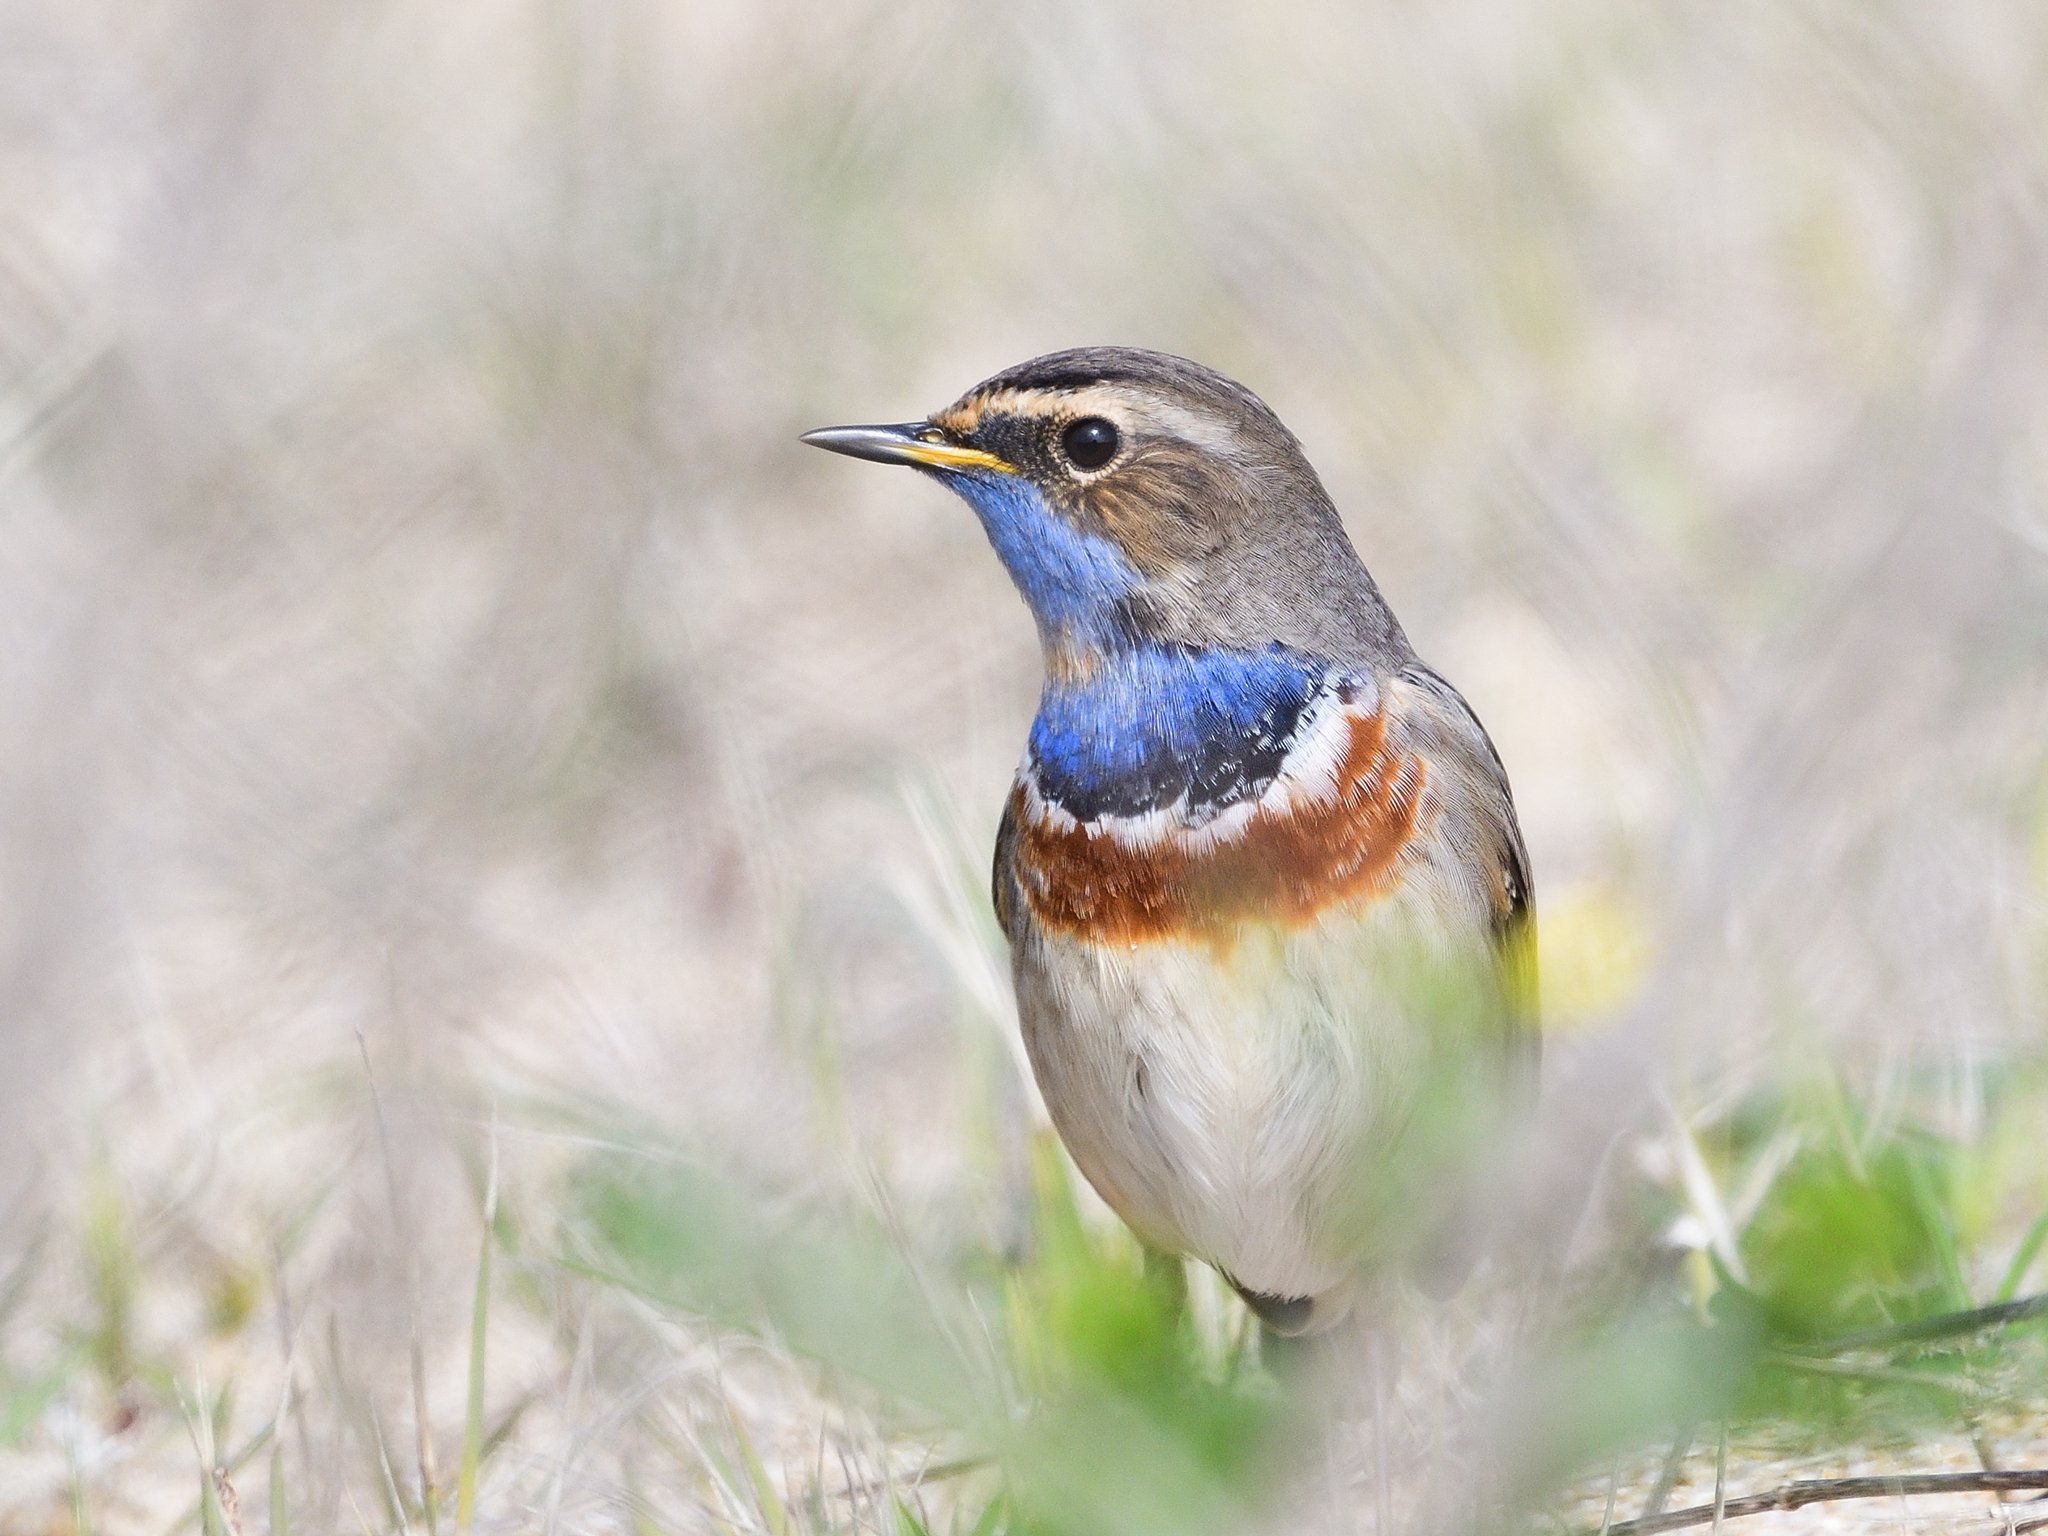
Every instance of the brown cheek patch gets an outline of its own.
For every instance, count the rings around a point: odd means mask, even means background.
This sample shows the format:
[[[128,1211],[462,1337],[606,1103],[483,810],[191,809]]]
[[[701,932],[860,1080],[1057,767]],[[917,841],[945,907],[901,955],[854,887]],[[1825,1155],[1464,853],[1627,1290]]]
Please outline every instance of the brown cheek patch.
[[[1202,455],[1182,444],[1149,444],[1127,463],[1112,469],[1100,480],[1087,483],[1075,496],[1080,521],[1106,531],[1141,570],[1160,575],[1214,551],[1221,544],[1215,510],[1233,505],[1238,491],[1233,482]]]
[[[1182,937],[1226,944],[1237,929],[1251,923],[1304,924],[1339,903],[1381,895],[1395,883],[1398,861],[1417,831],[1423,803],[1424,764],[1389,750],[1383,715],[1354,718],[1336,796],[1295,810],[1260,807],[1235,837],[1194,850],[1171,838],[1143,850],[1121,846],[1109,834],[1081,825],[1051,826],[1025,809],[1021,785],[1013,794],[1011,812],[1018,830],[1012,858],[1019,882],[1035,918],[1049,929],[1105,943],[1137,943]]]

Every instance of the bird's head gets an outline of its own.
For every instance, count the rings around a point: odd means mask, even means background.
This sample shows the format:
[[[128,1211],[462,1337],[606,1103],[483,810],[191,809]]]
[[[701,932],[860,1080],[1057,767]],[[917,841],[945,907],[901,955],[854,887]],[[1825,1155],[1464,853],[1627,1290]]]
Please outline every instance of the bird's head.
[[[1296,439],[1256,395],[1210,369],[1180,358],[1135,349],[1087,348],[1046,355],[1001,372],[923,421],[898,425],[827,428],[805,435],[812,445],[862,458],[917,467],[942,479],[971,505],[1035,618],[1050,663],[1086,665],[1093,656],[1129,644],[1159,643],[1256,649],[1277,643],[1335,658],[1407,649]]]

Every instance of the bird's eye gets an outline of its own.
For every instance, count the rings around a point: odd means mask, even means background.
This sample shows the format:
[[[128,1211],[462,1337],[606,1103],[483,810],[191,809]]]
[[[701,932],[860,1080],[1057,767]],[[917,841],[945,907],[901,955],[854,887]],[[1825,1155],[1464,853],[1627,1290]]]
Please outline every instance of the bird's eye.
[[[1087,417],[1074,422],[1065,429],[1061,441],[1066,457],[1078,468],[1085,471],[1099,469],[1114,457],[1120,442],[1118,430],[1112,422],[1100,417]]]

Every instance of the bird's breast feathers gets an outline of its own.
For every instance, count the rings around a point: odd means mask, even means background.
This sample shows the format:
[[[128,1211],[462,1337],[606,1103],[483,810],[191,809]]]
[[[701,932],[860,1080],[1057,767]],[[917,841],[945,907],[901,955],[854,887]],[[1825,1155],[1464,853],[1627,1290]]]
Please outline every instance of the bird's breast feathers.
[[[1278,741],[1236,730],[1247,772],[1211,776],[1230,790],[1206,795],[1191,774],[1164,804],[1077,816],[1065,766],[1035,747],[1018,776],[997,850],[996,895],[1012,940],[1024,1039],[1053,1119],[1089,1180],[1148,1242],[1208,1259],[1250,1289],[1281,1297],[1325,1295],[1348,1273],[1345,1203],[1355,1197],[1360,1160],[1384,1160],[1436,1059],[1498,1064],[1514,1054],[1521,1029],[1506,980],[1524,882],[1519,839],[1492,749],[1455,694],[1426,672],[1378,679],[1335,672],[1314,679]]]
[[[1187,773],[1170,801],[1132,804],[1098,782],[1068,783],[1073,775],[1035,748],[1021,769],[1008,808],[1005,841],[1015,900],[1033,926],[1047,934],[1126,949],[1135,944],[1196,941],[1226,951],[1251,931],[1299,927],[1387,899],[1430,866],[1447,810],[1454,811],[1467,786],[1457,782],[1457,764],[1434,761],[1425,742],[1404,717],[1402,697],[1368,678],[1339,674],[1317,679],[1304,698],[1290,702],[1286,731],[1241,730],[1218,714],[1222,742],[1206,744],[1210,758],[1230,766],[1228,794],[1205,794],[1199,774]],[[1431,891],[1457,909],[1441,913],[1445,924],[1480,933],[1484,892]],[[1122,813],[1098,811],[1103,803],[1123,805]]]

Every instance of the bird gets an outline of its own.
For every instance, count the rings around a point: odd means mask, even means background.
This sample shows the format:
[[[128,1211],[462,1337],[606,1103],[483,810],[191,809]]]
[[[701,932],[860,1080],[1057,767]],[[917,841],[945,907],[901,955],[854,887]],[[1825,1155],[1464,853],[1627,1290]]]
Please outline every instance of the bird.
[[[1083,1176],[1154,1256],[1200,1260],[1217,1269],[1269,1333],[1288,1338],[1334,1329],[1382,1276],[1446,1266],[1481,1145],[1532,1091],[1538,1051],[1530,865],[1503,762],[1471,707],[1410,645],[1296,437],[1252,391],[1200,363],[1160,352],[1103,345],[1056,352],[1004,369],[922,421],[812,430],[805,444],[934,476],[970,506],[1035,622],[1044,671],[1040,702],[996,834],[991,895],[1008,946],[1022,1040],[1050,1119]]]

